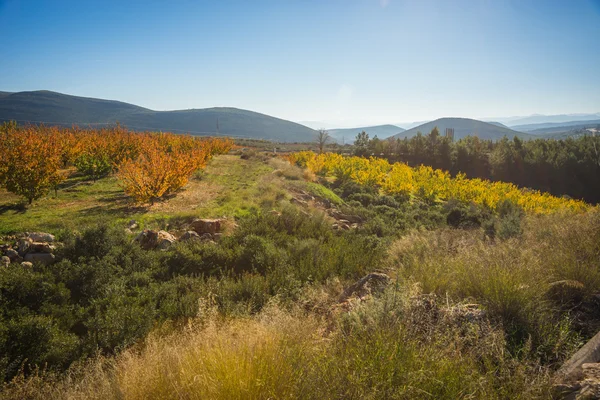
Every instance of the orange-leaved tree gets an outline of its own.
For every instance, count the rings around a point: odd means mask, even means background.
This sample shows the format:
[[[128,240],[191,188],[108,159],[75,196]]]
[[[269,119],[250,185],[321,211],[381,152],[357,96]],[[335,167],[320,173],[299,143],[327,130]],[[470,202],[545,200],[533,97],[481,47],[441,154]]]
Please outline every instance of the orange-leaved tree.
[[[34,200],[43,196],[65,179],[60,170],[62,163],[62,152],[58,132],[54,130],[49,130],[44,127],[29,126],[20,128],[13,126],[0,130],[0,182],[8,191],[25,197],[30,205]]]
[[[126,193],[140,203],[150,202],[176,192],[186,184],[194,171],[204,168],[209,158],[214,154],[226,152],[231,146],[231,141],[214,139],[208,140],[201,140],[192,137],[160,133],[162,134],[146,134],[139,147],[139,156],[135,159],[126,159],[121,162],[118,168],[117,175]]]

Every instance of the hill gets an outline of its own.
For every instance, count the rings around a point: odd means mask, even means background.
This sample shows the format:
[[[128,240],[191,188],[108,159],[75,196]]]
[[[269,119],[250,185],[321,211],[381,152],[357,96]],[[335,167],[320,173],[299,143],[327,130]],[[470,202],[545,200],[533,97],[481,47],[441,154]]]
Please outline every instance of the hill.
[[[446,128],[454,128],[455,140],[463,138],[470,135],[477,136],[482,139],[491,140],[498,140],[505,136],[511,138],[515,136],[523,138],[529,138],[532,136],[525,133],[515,131],[505,127],[477,120],[465,118],[442,118],[426,123],[400,133],[394,136],[396,138],[409,138],[414,136],[419,132],[427,135],[436,125],[442,135],[445,133]]]
[[[123,102],[74,96],[48,91],[35,91],[12,93],[0,92],[0,121],[15,120],[20,123],[44,123],[52,125],[103,125],[119,123],[133,130],[171,131],[177,133],[187,133],[201,135],[237,136],[287,142],[306,142],[314,140],[316,132],[308,127],[289,121],[246,110],[226,107],[168,111],[156,111]]]
[[[570,131],[576,129],[580,129],[587,126],[592,125],[596,125],[600,124],[600,119],[593,119],[595,120],[579,121],[580,120],[573,121],[554,123],[527,124],[525,125],[513,126],[512,128],[523,132],[527,132],[533,134],[540,134],[561,132],[565,132]]]
[[[386,124],[388,125],[381,125],[364,127],[331,129],[328,131],[331,136],[338,141],[345,139],[346,143],[351,143],[359,132],[365,131],[372,139],[375,135],[380,139],[384,139],[405,131],[406,130],[395,125]]]
[[[544,115],[536,114],[524,117],[501,118],[499,120],[513,129],[518,129],[518,125],[540,124],[553,123],[563,123],[571,121],[583,121],[596,119],[600,118],[600,113],[586,114],[571,114],[549,115]]]

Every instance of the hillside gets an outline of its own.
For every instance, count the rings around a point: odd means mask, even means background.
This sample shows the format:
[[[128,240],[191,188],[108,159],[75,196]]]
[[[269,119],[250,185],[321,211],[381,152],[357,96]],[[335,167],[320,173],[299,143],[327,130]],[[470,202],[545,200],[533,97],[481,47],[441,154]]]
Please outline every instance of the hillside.
[[[470,135],[480,137],[478,138],[489,140],[498,140],[505,136],[511,138],[515,136],[523,138],[529,138],[532,136],[525,133],[515,131],[508,128],[485,122],[466,118],[442,118],[426,123],[405,131],[394,136],[396,138],[409,138],[414,136],[419,132],[427,134],[436,126],[442,135],[444,135],[446,128],[454,128],[455,140],[463,138]]]
[[[554,123],[527,124],[525,125],[513,126],[512,128],[516,130],[533,134],[543,134],[548,133],[567,132],[572,130],[581,129],[587,126],[597,125],[600,124],[600,119],[593,119],[595,120],[579,121],[573,121]]]
[[[537,114],[524,117],[501,118],[500,121],[513,129],[517,129],[518,126],[523,125],[537,124],[556,123],[563,123],[573,121],[581,121],[592,120],[600,118],[600,113],[585,114],[570,114],[548,115],[543,115]]]
[[[381,125],[364,127],[350,128],[341,128],[328,130],[329,134],[340,143],[344,138],[346,143],[352,143],[357,134],[363,131],[367,133],[372,139],[375,135],[380,139],[384,139],[405,131],[406,130],[395,125],[386,124],[388,125]]]
[[[74,96],[48,91],[34,91],[35,92],[0,93],[0,121],[16,120],[20,123],[28,122],[61,125],[99,125],[119,123],[133,130],[171,131],[177,133],[188,133],[200,135],[213,135],[234,136],[272,140],[286,142],[305,142],[314,140],[315,131],[302,125],[289,121],[250,111],[233,108],[218,108],[164,111],[156,111],[123,102]]]

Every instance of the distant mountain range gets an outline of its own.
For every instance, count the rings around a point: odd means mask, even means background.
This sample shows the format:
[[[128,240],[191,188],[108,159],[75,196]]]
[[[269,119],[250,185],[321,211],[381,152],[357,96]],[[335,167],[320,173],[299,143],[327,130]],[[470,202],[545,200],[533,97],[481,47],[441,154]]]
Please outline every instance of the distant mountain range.
[[[338,142],[352,143],[358,134],[364,131],[372,138],[376,136],[380,139],[384,139],[405,131],[404,129],[394,125],[378,125],[376,126],[372,126],[352,128],[329,129],[328,131],[331,136]]]
[[[523,117],[494,118],[515,130],[518,125],[521,125],[552,123],[562,123],[576,121],[583,121],[600,119],[600,113],[594,113],[592,114],[570,114],[548,115],[541,115],[539,114]]]
[[[458,140],[470,135],[479,137],[480,139],[491,140],[498,140],[505,136],[512,139],[515,136],[525,139],[534,137],[526,133],[520,132],[510,129],[503,125],[498,123],[495,124],[466,118],[441,118],[436,120],[423,124],[400,133],[394,136],[396,138],[411,138],[420,132],[424,135],[430,133],[433,128],[437,127],[441,135],[444,135],[447,128],[454,128],[454,139]]]
[[[557,132],[565,132],[570,130],[583,128],[589,126],[594,126],[600,124],[600,119],[594,119],[596,120],[578,121],[571,121],[556,123],[548,123],[530,124],[513,126],[510,128],[517,130],[534,134],[550,133]]]
[[[250,111],[233,108],[216,108],[167,111],[156,111],[123,102],[74,96],[48,91],[34,91],[12,93],[0,92],[0,121],[15,120],[20,123],[44,123],[50,125],[59,125],[70,126],[74,124],[82,126],[101,126],[119,123],[133,130],[168,131],[178,133],[188,133],[198,135],[211,135],[234,136],[288,142],[309,142],[315,140],[316,132],[308,127],[289,121]]]
[[[227,136],[261,139],[283,142],[310,142],[315,140],[318,132],[304,125],[251,111],[225,107],[168,111],[157,111],[118,101],[73,96],[49,91],[11,92],[0,91],[0,121],[15,120],[20,123],[43,123],[49,125],[109,126],[118,123],[132,130],[145,131],[166,131],[198,135]],[[582,130],[600,124],[600,113],[593,114],[535,115],[527,117],[498,118],[494,121],[485,122],[466,118],[441,118],[433,121],[407,124],[408,130],[396,125],[381,125],[352,128],[327,129],[332,138],[339,143],[352,143],[358,133],[365,131],[372,137],[383,139],[390,137],[412,137],[418,132],[428,134],[436,125],[443,136],[447,128],[453,128],[457,140],[469,135],[475,135],[482,139],[497,140],[505,136],[510,138],[517,136],[525,139],[536,138],[564,138],[573,134],[580,135]],[[313,120],[315,126],[322,123]]]

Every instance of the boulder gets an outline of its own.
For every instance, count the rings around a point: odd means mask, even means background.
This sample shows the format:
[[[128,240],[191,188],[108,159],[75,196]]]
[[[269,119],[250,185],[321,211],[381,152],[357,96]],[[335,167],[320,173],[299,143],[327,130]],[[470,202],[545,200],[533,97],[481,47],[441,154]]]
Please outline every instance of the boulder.
[[[26,235],[34,242],[46,242],[51,243],[55,241],[55,236],[51,234],[43,232],[33,232]]]
[[[160,250],[165,250],[169,248],[176,240],[176,239],[173,235],[168,232],[164,231],[159,231],[158,234],[157,243],[156,248]]]
[[[183,241],[194,240],[200,239],[200,235],[197,232],[193,231],[186,231],[179,239],[179,241]]]
[[[33,266],[33,264],[32,263],[27,261],[23,261],[22,263],[21,261],[21,266],[25,268],[32,268]]]
[[[8,249],[4,251],[4,255],[8,257],[11,261],[15,261],[19,259],[19,253],[15,250],[11,248]]]
[[[33,241],[31,238],[27,237],[26,238],[22,238],[18,240],[17,245],[17,249],[18,253],[20,256],[24,256],[28,251]]]
[[[191,223],[190,228],[194,231],[200,235],[207,233],[212,234],[220,232],[222,228],[222,223],[225,222],[221,219],[196,219]]]
[[[388,275],[383,273],[374,272],[367,275],[356,282],[345,290],[340,296],[339,301],[343,302],[354,296],[361,298],[380,292],[390,283],[390,279]]]
[[[133,240],[138,243],[139,243],[142,248],[146,250],[157,249],[164,250],[168,248],[171,244],[175,242],[175,237],[169,233],[165,231],[144,230]]]
[[[128,222],[127,229],[131,230],[135,230],[140,227],[139,226],[138,224],[135,220],[131,220]]]
[[[27,262],[34,263],[36,262],[44,265],[48,265],[52,264],[55,260],[55,256],[53,254],[49,253],[27,253],[23,259]]]
[[[203,241],[212,241],[213,239],[213,235],[209,233],[205,233],[201,235],[200,238]]]
[[[32,242],[28,250],[28,252],[35,253],[51,253],[54,249],[54,247],[44,242]]]
[[[0,259],[0,264],[1,264],[6,267],[8,267],[9,266],[11,262],[10,258],[6,256],[2,256],[1,261]]]

